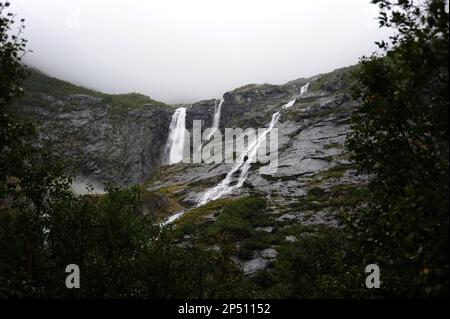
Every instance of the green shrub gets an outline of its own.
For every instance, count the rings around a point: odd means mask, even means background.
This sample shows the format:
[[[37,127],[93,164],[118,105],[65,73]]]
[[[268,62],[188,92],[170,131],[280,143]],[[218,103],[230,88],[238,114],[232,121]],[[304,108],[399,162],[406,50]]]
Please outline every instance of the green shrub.
[[[208,230],[209,236],[217,238],[224,236],[232,240],[238,240],[251,237],[254,231],[253,226],[255,221],[262,212],[265,207],[265,200],[257,197],[244,197],[232,201],[224,207],[214,224],[210,226]]]

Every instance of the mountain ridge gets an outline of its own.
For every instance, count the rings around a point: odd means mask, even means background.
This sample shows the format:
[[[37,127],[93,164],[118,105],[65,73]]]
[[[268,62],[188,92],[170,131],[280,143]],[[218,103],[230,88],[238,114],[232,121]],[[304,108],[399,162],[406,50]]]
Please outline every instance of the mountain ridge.
[[[151,105],[166,107],[170,107],[172,105],[159,101],[155,100],[143,94],[135,92],[116,94],[108,94],[96,90],[73,84],[73,83],[53,77],[34,67],[27,67],[29,73],[23,84],[26,94],[41,93],[57,97],[72,94],[83,94],[102,98],[114,104],[138,107],[138,106]]]
[[[60,153],[75,159],[81,168],[79,173],[101,183],[110,182],[121,185],[129,185],[145,181],[164,161],[163,155],[171,116],[175,107],[137,95],[131,95],[129,100],[120,98],[125,95],[109,95],[74,85],[48,76],[38,70],[32,69],[30,78],[26,81],[24,87],[29,93],[16,103],[20,110],[38,124],[41,141],[46,141],[58,148]],[[299,94],[301,86],[310,81],[310,92],[295,104],[304,103],[311,104],[327,95],[338,95],[342,98],[352,100],[347,91],[350,74],[356,66],[351,66],[306,79],[302,78],[290,81],[283,85],[261,84],[251,84],[225,93],[219,128],[232,127],[262,127],[266,125],[272,113],[293,97]],[[186,128],[191,131],[193,120],[201,120],[203,130],[212,125],[216,100],[210,99],[194,103],[187,109]],[[284,113],[281,122],[302,120],[303,112],[293,112],[297,106]]]
[[[129,96],[130,100],[125,100],[121,103],[125,105],[127,101],[129,105],[142,107],[147,104],[163,106],[174,108],[181,106],[188,106],[202,101],[213,100],[213,98],[202,99],[191,103],[185,103],[181,102],[172,104],[153,99],[149,96],[138,92],[134,92],[112,94],[106,93],[81,85],[73,84],[72,82],[51,76],[38,68],[33,66],[25,66],[28,71],[28,75],[23,84],[26,93],[41,93],[53,96],[62,96],[72,94],[84,94],[104,98],[108,100],[114,100],[114,97],[125,97]],[[262,83],[251,83],[243,85],[226,92],[233,93],[242,92],[247,89],[257,89],[265,86],[280,87],[294,85],[300,82],[304,82],[312,79],[339,73],[354,69],[358,65],[350,65],[332,70],[331,72],[321,73],[308,78],[303,77],[294,79],[282,84]]]
[[[350,94],[353,83],[352,73],[355,65],[306,79],[297,79],[282,85],[247,85],[224,94],[218,130],[226,127],[255,128],[266,127],[275,112],[281,112],[276,126],[278,133],[278,169],[270,174],[260,174],[257,163],[252,165],[242,186],[224,197],[210,202],[201,207],[196,207],[199,199],[204,193],[222,181],[231,169],[231,164],[185,164],[164,165],[164,154],[174,107],[165,105],[124,105],[95,94],[91,95],[73,91],[69,94],[51,95],[40,92],[30,92],[34,99],[25,98],[17,102],[17,111],[35,121],[39,134],[39,142],[47,145],[65,158],[72,158],[79,168],[77,176],[82,186],[93,182],[98,190],[103,182],[126,186],[140,184],[149,198],[158,199],[158,208],[152,212],[160,222],[170,216],[182,216],[174,223],[180,235],[180,245],[186,244],[186,240],[200,231],[208,244],[215,228],[224,223],[223,227],[236,227],[247,233],[243,243],[237,237],[233,243],[238,249],[234,260],[248,276],[270,266],[280,249],[294,240],[299,227],[312,231],[340,227],[341,215],[351,213],[365,198],[365,187],[369,177],[358,174],[345,149],[346,137],[350,131],[349,120],[353,112],[359,105]],[[202,130],[211,127],[218,99],[210,99],[194,103],[186,108],[186,130],[192,130],[193,120],[201,120]],[[265,203],[256,220],[222,221],[221,212],[226,211],[228,206],[252,201],[251,197]],[[308,83],[309,90],[305,92],[300,89]],[[292,102],[288,109],[282,108],[288,101]]]

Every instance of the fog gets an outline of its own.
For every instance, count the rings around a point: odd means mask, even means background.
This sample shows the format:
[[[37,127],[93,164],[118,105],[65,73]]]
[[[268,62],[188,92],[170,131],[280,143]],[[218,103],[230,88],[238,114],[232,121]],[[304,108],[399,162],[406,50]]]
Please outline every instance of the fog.
[[[37,67],[50,75],[108,93],[121,93],[136,91],[168,103],[186,103],[203,99],[220,97],[224,92],[249,83],[269,83],[280,84],[297,78],[310,76],[357,63],[360,56],[369,54],[376,49],[374,41],[386,38],[386,31],[378,29],[377,8],[367,0],[156,0],[118,1],[114,0],[12,0],[10,9],[26,20],[26,37],[33,52],[26,55],[25,62]]]

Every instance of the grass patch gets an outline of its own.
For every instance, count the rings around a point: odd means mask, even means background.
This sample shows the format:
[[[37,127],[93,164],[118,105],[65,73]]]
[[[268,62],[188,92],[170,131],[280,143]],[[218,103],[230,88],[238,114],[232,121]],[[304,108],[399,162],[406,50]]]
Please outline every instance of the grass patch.
[[[355,81],[354,73],[358,66],[349,66],[351,67],[346,67],[335,70],[329,73],[320,75],[318,78],[310,83],[310,91],[316,91],[320,90],[323,91],[328,91],[330,90],[334,92],[349,93],[353,82]],[[340,88],[336,83],[341,83],[343,84]]]
[[[243,197],[231,202],[226,206],[224,208],[222,212],[218,217],[216,221],[208,230],[209,237],[217,238],[225,236],[237,240],[249,237],[254,233],[253,227],[257,222],[259,215],[265,207],[266,203],[264,199],[255,197]]]
[[[29,92],[23,99],[23,101],[36,103],[38,106],[44,102],[35,94],[40,93],[57,97],[66,96],[72,94],[83,94],[103,98],[104,102],[115,106],[128,107],[141,107],[147,104],[149,105],[163,107],[170,107],[170,106],[162,102],[154,100],[147,96],[136,92],[121,94],[108,94],[100,92],[51,77],[36,69],[32,68],[28,68],[29,74],[23,84],[25,91]]]
[[[210,202],[200,207],[194,208],[190,210],[178,219],[175,223],[177,228],[181,229],[189,225],[198,225],[203,223],[205,216],[209,215],[209,214],[222,211],[227,204],[231,202],[231,199],[225,198],[226,199],[221,199]]]
[[[270,218],[269,214],[265,212],[266,202],[263,198],[249,196],[236,199],[225,198],[213,201],[203,206],[192,209],[178,219],[175,223],[178,236],[194,234],[205,243],[212,244],[219,242],[226,245],[233,245],[238,242],[243,242],[243,249],[250,249],[258,243],[262,247],[268,247],[273,242],[270,234],[263,232],[256,231],[254,227],[270,225]],[[211,223],[205,223],[205,217],[213,213],[217,219]]]
[[[235,93],[243,93],[250,92],[256,89],[265,89],[275,87],[277,86],[270,84],[266,83],[260,84],[251,83],[253,84],[248,84],[241,87],[237,88],[230,92]]]
[[[346,174],[346,172],[354,168],[355,164],[351,163],[349,164],[340,164],[336,165],[325,171],[322,171],[312,176],[310,180],[308,180],[308,185],[311,187],[316,187],[321,186],[324,181],[332,179],[338,179],[342,177]]]
[[[340,144],[336,142],[337,143],[331,143],[323,145],[323,148],[326,149],[336,148],[340,148],[342,147],[341,144]]]
[[[186,188],[187,187],[186,185],[178,184],[175,184],[171,185],[158,189],[158,191],[164,194],[171,195],[172,195],[177,192]]]
[[[290,210],[310,210],[317,211],[327,207],[338,208],[355,208],[366,201],[368,192],[367,187],[359,185],[349,185],[337,185],[332,187],[330,191],[326,191],[321,188],[317,187],[310,189],[305,199],[293,204],[289,205]]]

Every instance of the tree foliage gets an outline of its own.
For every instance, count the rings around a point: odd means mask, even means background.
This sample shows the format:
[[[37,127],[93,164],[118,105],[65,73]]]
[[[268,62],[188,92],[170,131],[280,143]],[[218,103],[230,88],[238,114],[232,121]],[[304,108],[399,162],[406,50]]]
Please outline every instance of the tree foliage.
[[[348,147],[362,172],[371,174],[373,178],[370,186],[371,194],[369,206],[353,217],[352,223],[354,239],[359,245],[359,253],[364,263],[379,263],[383,276],[384,295],[413,296],[433,296],[448,294],[448,262],[449,192],[448,183],[449,125],[448,38],[449,34],[448,11],[445,0],[414,1],[410,0],[391,1],[387,0],[372,0],[380,9],[380,26],[393,28],[395,32],[388,42],[383,41],[378,44],[385,51],[384,55],[376,55],[361,60],[358,76],[359,84],[355,94],[362,104],[352,121],[353,134],[349,138]]]
[[[77,196],[71,192],[72,171],[61,158],[57,158],[42,145],[36,145],[35,130],[32,124],[13,116],[8,112],[14,99],[22,95],[21,84],[27,72],[20,60],[26,51],[26,41],[19,36],[24,28],[22,19],[14,36],[15,15],[6,11],[10,3],[0,3],[0,151],[0,298],[8,297],[59,298],[69,297],[80,298],[208,298],[238,296],[246,292],[238,290],[242,272],[230,261],[219,253],[209,252],[193,242],[187,249],[176,245],[175,238],[171,229],[161,228],[150,214],[144,214],[142,192],[138,186],[126,189],[108,186],[104,196]],[[81,277],[80,289],[67,289],[65,267],[73,263],[80,267]]]

